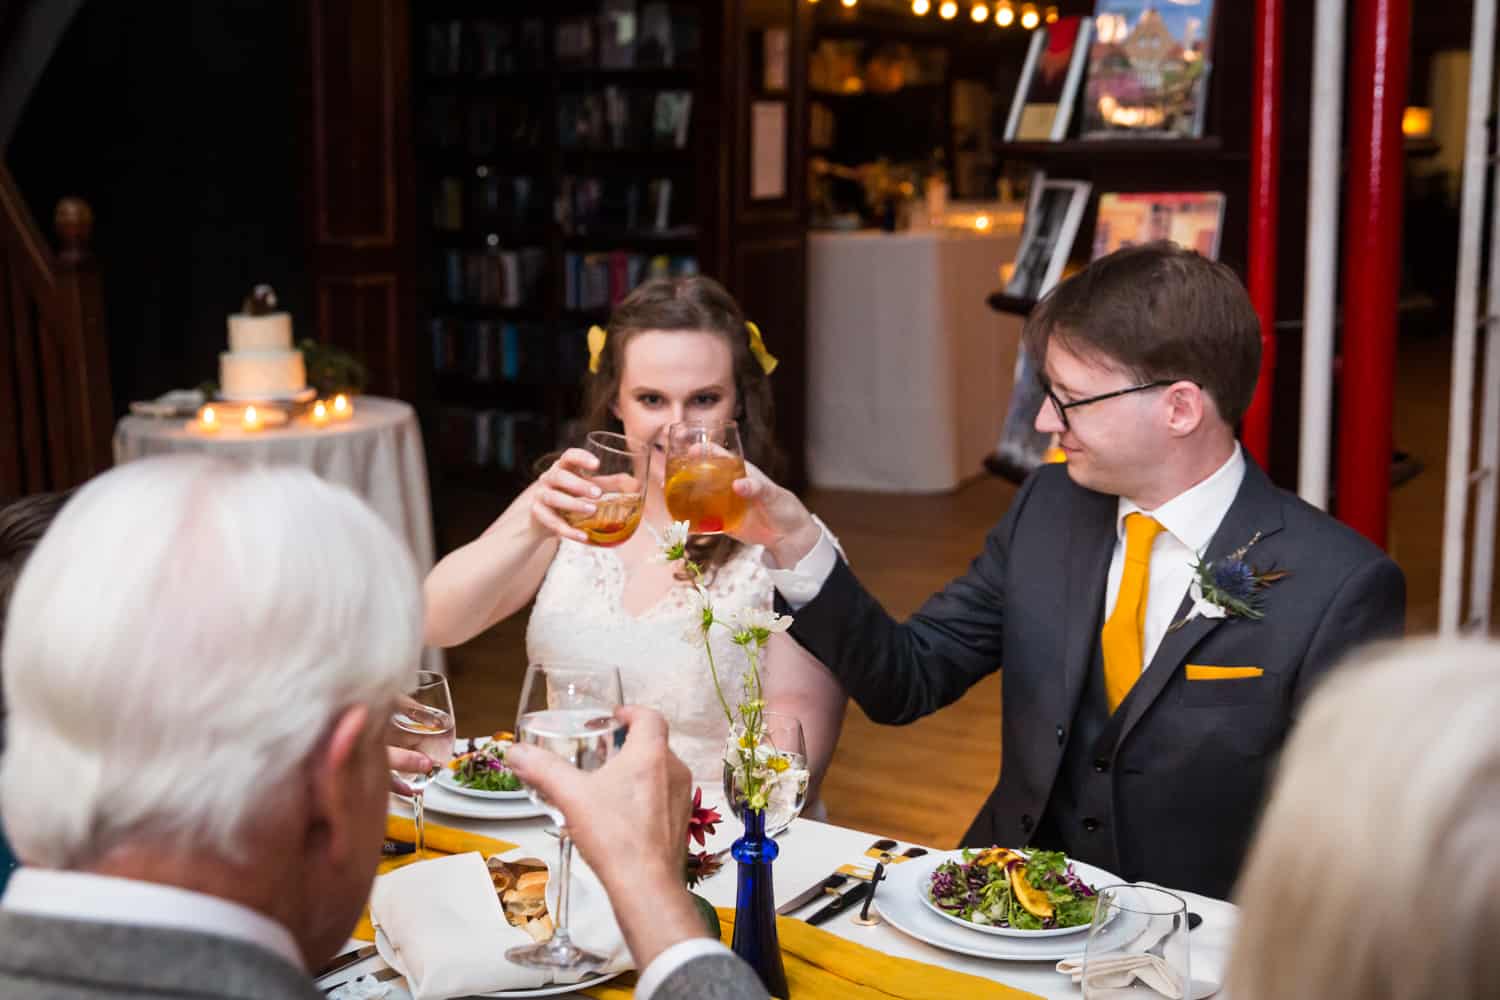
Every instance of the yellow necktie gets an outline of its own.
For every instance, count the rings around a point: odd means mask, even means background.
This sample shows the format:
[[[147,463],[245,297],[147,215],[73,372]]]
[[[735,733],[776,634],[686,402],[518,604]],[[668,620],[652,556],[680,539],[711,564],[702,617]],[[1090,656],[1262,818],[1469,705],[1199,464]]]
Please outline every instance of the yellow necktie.
[[[1131,513],[1125,517],[1126,541],[1123,570],[1115,606],[1101,632],[1106,692],[1110,714],[1114,712],[1139,677],[1143,668],[1143,630],[1148,597],[1150,556],[1154,541],[1163,526],[1151,517],[1138,513]]]

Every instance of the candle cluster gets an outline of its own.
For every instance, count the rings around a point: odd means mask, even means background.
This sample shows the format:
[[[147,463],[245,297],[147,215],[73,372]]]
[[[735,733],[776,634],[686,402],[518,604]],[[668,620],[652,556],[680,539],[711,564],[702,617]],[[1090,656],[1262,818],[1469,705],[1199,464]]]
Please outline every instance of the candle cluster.
[[[200,433],[214,434],[227,427],[248,434],[260,433],[269,426],[284,423],[283,419],[268,419],[268,412],[260,411],[253,405],[247,405],[239,411],[237,421],[232,416],[232,409],[211,404],[200,408],[195,419],[189,425],[190,430]],[[318,399],[305,417],[306,422],[318,428],[351,419],[354,414],[354,403],[342,392],[329,400]],[[281,418],[278,410],[269,416]]]

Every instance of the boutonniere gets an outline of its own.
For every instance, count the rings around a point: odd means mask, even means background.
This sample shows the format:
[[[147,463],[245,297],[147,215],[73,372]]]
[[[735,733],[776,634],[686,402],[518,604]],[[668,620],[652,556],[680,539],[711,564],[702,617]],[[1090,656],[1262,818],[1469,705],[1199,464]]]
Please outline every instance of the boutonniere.
[[[1262,572],[1245,561],[1246,554],[1262,537],[1258,531],[1248,543],[1223,558],[1210,561],[1198,560],[1194,566],[1194,577],[1188,592],[1194,604],[1186,616],[1169,627],[1169,631],[1175,631],[1197,617],[1220,619],[1231,617],[1257,621],[1265,617],[1260,605],[1261,593],[1273,583],[1289,575],[1288,571],[1272,569]]]

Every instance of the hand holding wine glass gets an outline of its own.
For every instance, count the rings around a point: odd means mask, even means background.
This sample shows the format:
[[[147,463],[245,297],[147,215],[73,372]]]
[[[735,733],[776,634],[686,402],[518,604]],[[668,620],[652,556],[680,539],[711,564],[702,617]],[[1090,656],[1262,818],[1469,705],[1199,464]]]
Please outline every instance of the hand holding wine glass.
[[[614,714],[622,701],[620,678],[616,668],[587,664],[532,664],[528,669],[522,692],[516,730],[518,743],[549,750],[581,771],[595,771],[603,767],[624,741],[623,722]],[[528,785],[528,794],[559,826],[559,861],[555,872],[557,905],[552,939],[538,944],[510,949],[505,955],[511,962],[532,967],[586,971],[602,968],[608,959],[573,945],[568,931],[568,908],[573,844],[567,817],[558,804],[550,801],[536,787]]]
[[[415,825],[415,856],[421,859],[424,847],[424,822],[423,795],[428,784],[453,756],[456,728],[450,692],[445,678],[439,673],[418,670],[415,683],[397,702],[390,721],[387,743],[392,750],[416,751],[424,757],[427,767],[421,770],[392,769],[393,778],[405,784],[411,791]],[[411,766],[416,757],[391,753],[392,758],[403,767]]]

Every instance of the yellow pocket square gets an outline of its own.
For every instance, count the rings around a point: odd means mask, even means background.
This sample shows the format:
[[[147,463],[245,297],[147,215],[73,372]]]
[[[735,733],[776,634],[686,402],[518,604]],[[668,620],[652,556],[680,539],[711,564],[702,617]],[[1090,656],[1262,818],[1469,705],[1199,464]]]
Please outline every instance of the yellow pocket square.
[[[1252,666],[1218,666],[1187,664],[1185,668],[1187,680],[1192,681],[1207,681],[1249,678],[1262,676],[1264,672],[1261,668]]]

